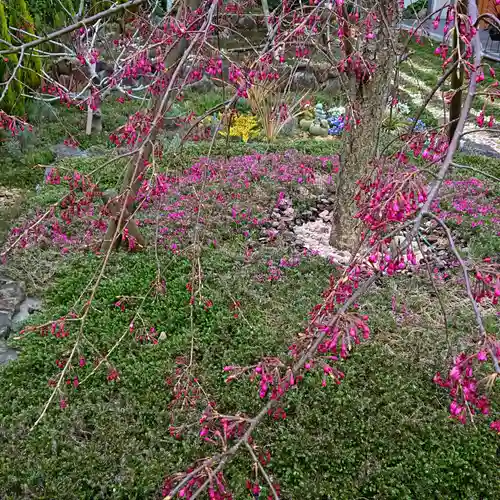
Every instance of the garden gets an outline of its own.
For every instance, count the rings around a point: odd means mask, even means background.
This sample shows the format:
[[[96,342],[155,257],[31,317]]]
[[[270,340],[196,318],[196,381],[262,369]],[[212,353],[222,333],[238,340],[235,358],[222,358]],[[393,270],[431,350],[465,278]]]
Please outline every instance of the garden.
[[[473,2],[446,5],[443,14],[449,25],[441,43],[430,42],[418,28],[409,33],[398,30],[403,8],[386,0],[377,3],[223,2],[195,0],[158,4],[144,1],[60,3],[12,1],[0,4],[1,53],[0,260],[0,499],[174,499],[332,499],[497,498],[500,487],[500,364],[500,153],[497,67],[478,51]]]

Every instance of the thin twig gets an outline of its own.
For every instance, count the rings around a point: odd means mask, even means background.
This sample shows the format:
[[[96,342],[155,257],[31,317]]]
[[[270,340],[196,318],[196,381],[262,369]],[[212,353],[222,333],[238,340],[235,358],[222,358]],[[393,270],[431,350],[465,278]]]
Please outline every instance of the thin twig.
[[[481,175],[497,182],[500,182],[500,178],[496,177],[493,175],[471,166],[467,165],[458,164],[454,162],[451,163],[451,164],[453,168],[470,170]]]
[[[271,491],[275,500],[279,500],[279,497],[270,478],[269,477],[258,458],[255,454],[252,448],[248,442],[249,441],[245,441],[245,445],[255,463],[259,469],[268,484]]]
[[[449,337],[448,320],[446,309],[443,302],[441,295],[437,287],[432,271],[430,267],[429,259],[424,256],[426,268],[428,276],[437,298],[442,312],[446,343],[448,347],[448,351],[447,358],[451,353],[451,345]],[[417,237],[417,242],[420,252],[424,255],[423,249],[420,237]]]
[[[479,309],[472,293],[472,289],[468,272],[469,270],[457,249],[452,235],[450,230],[444,221],[440,219],[432,213],[426,213],[425,216],[430,218],[437,222],[445,231],[452,251],[457,259],[463,272],[467,294],[472,304],[480,332],[481,340],[483,340],[486,336],[486,332]]]
[[[38,38],[30,42],[17,46],[1,41],[7,45],[11,47],[0,51],[0,55],[6,55],[15,53],[35,47],[39,45],[60,37],[77,29],[93,23],[98,20],[112,15],[130,7],[142,4],[146,0],[131,0],[125,3],[116,5],[99,13],[79,21],[61,29],[53,32],[42,38]]]

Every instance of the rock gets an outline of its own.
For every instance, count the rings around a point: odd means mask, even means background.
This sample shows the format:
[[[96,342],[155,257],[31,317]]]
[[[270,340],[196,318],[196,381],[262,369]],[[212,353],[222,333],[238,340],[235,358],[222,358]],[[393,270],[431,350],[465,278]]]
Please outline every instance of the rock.
[[[10,331],[14,314],[18,312],[21,304],[24,301],[25,297],[24,285],[13,280],[4,275],[0,277],[0,338],[6,338]]]
[[[77,147],[72,147],[62,143],[53,147],[52,151],[56,157],[57,161],[65,158],[84,157],[88,156],[88,152],[84,151]]]
[[[320,122],[321,127],[327,129],[328,131],[329,126],[328,121],[326,119],[322,119]]]
[[[257,23],[254,17],[250,15],[246,15],[239,18],[237,23],[239,27],[248,30],[252,30],[257,28]]]
[[[329,63],[317,63],[310,66],[315,75],[318,82],[322,84],[326,82],[330,78],[332,74],[332,65]]]
[[[92,157],[96,157],[101,156],[108,155],[110,151],[110,149],[102,145],[91,145],[86,151],[87,155],[91,156]]]
[[[322,89],[323,91],[330,94],[336,94],[340,91],[341,87],[339,78],[330,78],[323,84]]]
[[[2,340],[0,340],[0,366],[5,365],[11,361],[15,361],[17,359],[18,355],[18,351],[14,349],[8,347],[6,343]]]
[[[417,19],[421,20],[425,18],[427,15],[427,10],[426,8],[422,8],[417,14]]]
[[[478,142],[468,139],[464,139],[461,143],[460,147],[460,151],[466,153],[477,155],[481,155],[493,158],[500,158],[500,154],[493,144],[489,144]]]
[[[291,207],[287,207],[289,208],[286,208],[284,212],[283,211],[284,216],[289,217],[293,217],[295,210]]]
[[[15,313],[12,319],[12,325],[16,327],[28,319],[29,316],[35,312],[41,310],[41,302],[38,298],[27,297],[20,305],[17,313]]]
[[[12,321],[12,314],[2,311],[0,313],[0,339],[5,338],[6,338],[10,330],[11,325]]]
[[[323,210],[319,215],[320,218],[325,221],[329,221],[331,220],[331,216],[328,210]]]
[[[21,200],[23,196],[22,190],[13,188],[7,188],[0,185],[0,209],[6,209],[19,204]]]
[[[186,86],[187,89],[196,92],[203,93],[207,93],[211,91],[215,88],[215,86],[214,82],[205,75],[204,75],[202,79]]]
[[[317,123],[313,123],[310,127],[309,129],[309,133],[314,136],[324,137],[328,135],[328,129],[326,129],[322,127],[318,124]]]
[[[295,227],[294,231],[296,235],[296,244],[308,249],[315,254],[328,259],[335,263],[339,263],[345,265],[349,263],[351,256],[349,252],[340,251],[330,246],[329,241],[331,226],[320,219],[307,223],[299,227]]]
[[[317,79],[313,73],[305,72],[297,72],[292,76],[291,86],[291,90],[300,90],[317,89],[318,85]]]
[[[284,231],[283,234],[283,238],[287,241],[294,241],[295,237],[295,233],[291,231]]]
[[[294,135],[298,125],[297,117],[293,117],[287,121],[280,130],[279,135],[285,137],[290,137]]]
[[[301,119],[299,123],[299,126],[301,130],[308,131],[313,123],[313,119]]]
[[[159,341],[163,341],[166,340],[167,337],[165,332],[163,331],[162,331],[159,336]]]

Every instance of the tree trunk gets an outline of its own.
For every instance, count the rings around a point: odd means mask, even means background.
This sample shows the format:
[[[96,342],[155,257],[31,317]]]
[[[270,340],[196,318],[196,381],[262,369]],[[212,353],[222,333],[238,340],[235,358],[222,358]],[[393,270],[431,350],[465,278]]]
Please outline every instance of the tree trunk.
[[[462,109],[463,92],[462,88],[464,81],[464,67],[460,63],[452,73],[451,78],[451,89],[453,93],[449,109],[449,123],[447,131],[450,142],[451,141],[455,132]],[[453,42],[452,49],[454,53],[453,60],[454,65],[459,61],[459,50],[463,55],[465,48],[464,43],[459,38],[455,29],[453,36]],[[467,8],[462,0],[457,3],[457,9],[459,14],[463,14],[467,12]]]
[[[117,247],[121,238],[116,237],[117,233],[123,230],[126,225],[133,227],[133,221],[128,220],[133,217],[135,200],[142,181],[142,175],[146,169],[153,150],[153,146],[161,126],[162,120],[156,120],[156,117],[163,117],[172,97],[159,95],[154,97],[152,108],[152,114],[155,118],[149,139],[130,160],[124,177],[119,196],[115,201],[115,206],[121,207],[120,212],[111,215],[107,231],[101,246],[101,252],[106,253],[111,246]],[[172,79],[178,64],[185,54],[188,44],[185,38],[180,38],[168,53],[165,60],[165,67],[168,68],[167,79]],[[186,0],[186,6],[192,10],[198,8],[203,0]],[[143,239],[139,248],[144,248],[146,243]],[[121,218],[120,228],[117,226]]]
[[[360,232],[359,225],[354,217],[356,210],[354,197],[356,192],[356,181],[364,176],[376,154],[380,130],[382,125],[397,55],[395,48],[398,44],[398,37],[396,28],[398,16],[394,9],[397,9],[397,3],[390,0],[382,0],[373,7],[374,1],[363,0],[366,11],[376,11],[379,22],[375,40],[356,40],[345,24],[346,37],[345,54],[346,59],[353,54],[353,47],[360,43],[365,44],[361,49],[363,60],[376,65],[374,73],[370,77],[360,78],[353,74],[348,74],[344,79],[348,95],[347,126],[342,135],[342,147],[340,157],[340,167],[335,190],[335,201],[330,238],[330,245],[345,250],[353,250],[359,240]],[[362,26],[361,19],[358,26]],[[383,22],[384,16],[387,22]]]

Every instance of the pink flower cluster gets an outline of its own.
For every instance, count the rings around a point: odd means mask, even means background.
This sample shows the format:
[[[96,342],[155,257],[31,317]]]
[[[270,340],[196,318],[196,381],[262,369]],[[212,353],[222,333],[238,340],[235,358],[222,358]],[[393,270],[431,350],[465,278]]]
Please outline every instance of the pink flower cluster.
[[[189,500],[202,485],[208,480],[211,482],[208,488],[208,498],[211,500],[232,500],[234,496],[228,491],[226,479],[221,471],[213,475],[207,466],[201,470],[190,478],[183,487],[180,488],[177,494],[180,498]],[[171,493],[179,482],[195,471],[195,467],[189,467],[185,473],[173,475],[167,478],[164,482],[162,490],[162,498],[170,498]]]
[[[463,424],[470,418],[477,414],[489,415],[490,409],[490,404],[488,398],[484,395],[480,395],[479,390],[479,382],[474,372],[476,364],[485,363],[488,359],[488,354],[486,350],[482,350],[472,356],[468,356],[463,352],[455,358],[453,365],[447,377],[444,380],[439,372],[435,375],[433,380],[436,384],[449,390],[452,401],[449,409],[451,418],[456,420]],[[500,345],[496,345],[496,356],[500,356]]]
[[[149,114],[138,111],[129,117],[127,123],[116,131],[115,133],[111,134],[109,138],[111,142],[118,146],[126,145],[132,147],[140,143],[151,130],[153,119]]]
[[[477,302],[481,302],[485,298],[490,299],[493,305],[497,305],[499,303],[500,291],[500,264],[493,264],[489,262],[486,262],[476,270],[475,276],[476,280],[475,286],[473,292],[474,297]]]
[[[414,216],[417,211],[427,198],[427,190],[423,179],[415,168],[401,170],[398,166],[389,168],[378,168],[369,178],[358,181],[358,191],[355,196],[359,210],[356,217],[363,221],[372,231],[385,230],[390,223],[403,222]]]

